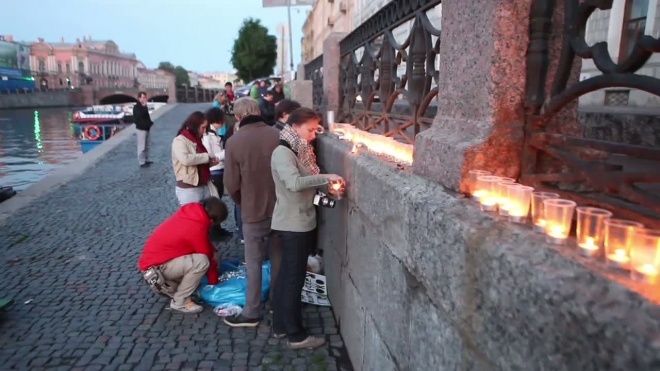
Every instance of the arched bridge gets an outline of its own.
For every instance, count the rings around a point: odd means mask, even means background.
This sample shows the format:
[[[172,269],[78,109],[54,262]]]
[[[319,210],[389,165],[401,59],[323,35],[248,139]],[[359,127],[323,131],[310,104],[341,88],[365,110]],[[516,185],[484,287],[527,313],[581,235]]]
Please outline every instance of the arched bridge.
[[[100,104],[113,104],[133,102],[137,102],[137,96],[140,91],[146,91],[148,101],[155,102],[162,102],[167,103],[170,99],[170,97],[174,98],[167,89],[147,89],[143,90],[136,88],[103,88],[95,90],[95,97],[94,101]]]

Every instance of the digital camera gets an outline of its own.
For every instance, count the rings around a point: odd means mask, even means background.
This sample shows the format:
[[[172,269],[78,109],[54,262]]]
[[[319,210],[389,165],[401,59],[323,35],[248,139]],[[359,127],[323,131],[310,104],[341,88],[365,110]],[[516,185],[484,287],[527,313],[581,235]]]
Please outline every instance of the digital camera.
[[[330,208],[334,208],[336,204],[336,201],[325,194],[321,192],[318,192],[315,196],[313,201],[313,205],[318,206]]]

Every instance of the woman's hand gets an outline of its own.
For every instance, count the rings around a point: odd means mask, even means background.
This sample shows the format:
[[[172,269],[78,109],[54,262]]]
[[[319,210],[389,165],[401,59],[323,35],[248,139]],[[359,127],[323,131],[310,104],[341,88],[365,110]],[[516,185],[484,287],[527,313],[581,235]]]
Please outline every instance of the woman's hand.
[[[329,182],[336,182],[340,181],[343,182],[344,180],[342,177],[336,174],[326,174],[326,177]]]
[[[209,157],[209,164],[210,166],[214,166],[218,164],[219,162],[218,158],[210,156]]]

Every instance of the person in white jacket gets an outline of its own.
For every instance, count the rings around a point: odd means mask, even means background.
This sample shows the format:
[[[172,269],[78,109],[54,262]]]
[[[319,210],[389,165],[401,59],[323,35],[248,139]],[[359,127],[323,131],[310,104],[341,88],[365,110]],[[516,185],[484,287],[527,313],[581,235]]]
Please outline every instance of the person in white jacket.
[[[206,133],[203,134],[202,142],[210,156],[217,158],[218,163],[210,168],[211,174],[211,179],[221,197],[224,193],[224,184],[223,180],[224,168],[224,161],[225,153],[220,136],[218,132],[224,125],[224,113],[222,109],[218,107],[213,107],[206,111],[205,118],[208,125]],[[224,229],[220,225],[216,225],[214,232],[220,237],[230,236],[232,233]]]

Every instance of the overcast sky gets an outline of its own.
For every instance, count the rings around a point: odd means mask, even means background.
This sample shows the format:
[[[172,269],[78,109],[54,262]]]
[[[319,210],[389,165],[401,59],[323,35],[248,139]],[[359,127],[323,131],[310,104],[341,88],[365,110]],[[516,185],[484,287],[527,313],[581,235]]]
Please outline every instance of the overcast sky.
[[[112,39],[123,52],[134,52],[141,61],[151,68],[155,68],[160,61],[168,61],[199,72],[231,70],[231,50],[239,28],[245,18],[252,17],[261,19],[272,35],[276,35],[277,23],[287,22],[287,8],[262,8],[262,0],[8,0],[11,4],[3,13],[0,34],[14,35],[16,41],[35,41],[39,37],[56,43],[62,37],[67,41],[72,41],[85,35],[97,39]],[[295,66],[300,60],[300,42],[306,10],[311,7],[292,7],[292,22]]]

